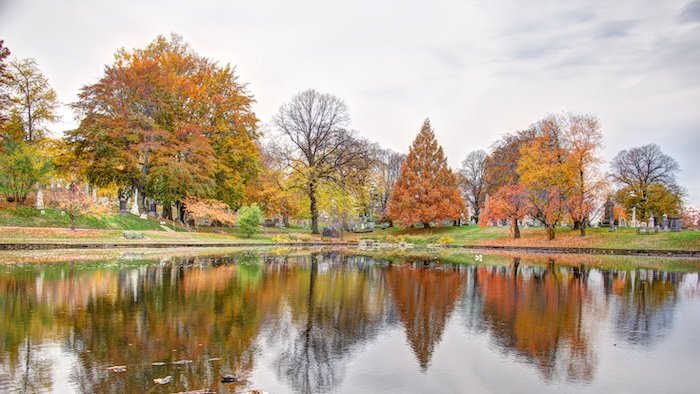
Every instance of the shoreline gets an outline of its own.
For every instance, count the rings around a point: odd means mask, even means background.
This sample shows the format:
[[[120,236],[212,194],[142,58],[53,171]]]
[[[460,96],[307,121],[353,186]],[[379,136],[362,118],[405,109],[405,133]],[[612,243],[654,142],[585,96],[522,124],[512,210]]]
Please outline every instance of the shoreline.
[[[116,249],[137,248],[146,249],[183,248],[213,248],[276,247],[359,247],[359,242],[216,242],[91,242],[0,242],[0,251],[8,251],[57,250],[66,249],[75,250]],[[448,250],[461,249],[479,251],[495,251],[549,254],[576,254],[599,255],[639,256],[656,257],[682,257],[700,259],[700,250],[664,249],[607,248],[587,247],[552,246],[497,245],[459,244],[444,245],[428,247],[417,245],[411,248],[387,247],[372,249],[397,250]]]

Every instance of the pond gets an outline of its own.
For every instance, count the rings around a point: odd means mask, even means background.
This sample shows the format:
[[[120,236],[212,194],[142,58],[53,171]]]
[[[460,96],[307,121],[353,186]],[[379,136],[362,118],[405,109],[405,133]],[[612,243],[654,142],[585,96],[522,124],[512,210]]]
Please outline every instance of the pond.
[[[700,361],[700,281],[696,262],[660,263],[654,259],[523,256],[484,256],[482,264],[466,253],[457,265],[454,257],[432,258],[406,256],[388,259],[345,251],[286,251],[229,251],[219,255],[125,255],[104,260],[19,263],[0,266],[0,392],[41,392],[168,393],[209,388],[219,393],[242,392],[258,388],[271,393],[304,392],[365,393],[492,392],[695,392]],[[234,374],[237,382],[222,383],[224,374]],[[160,386],[153,380],[171,376],[173,380]]]

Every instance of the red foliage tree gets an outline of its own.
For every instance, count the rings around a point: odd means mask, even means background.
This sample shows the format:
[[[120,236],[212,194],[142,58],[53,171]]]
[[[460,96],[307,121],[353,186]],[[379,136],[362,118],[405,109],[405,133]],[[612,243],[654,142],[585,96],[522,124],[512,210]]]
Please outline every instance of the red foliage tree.
[[[456,220],[464,210],[464,203],[460,195],[456,177],[447,165],[446,158],[442,148],[438,144],[428,118],[426,119],[418,135],[411,146],[409,153],[402,167],[401,172],[392,192],[390,201],[388,214],[391,219],[404,225],[412,225],[419,222],[428,228],[431,222],[446,220]]]

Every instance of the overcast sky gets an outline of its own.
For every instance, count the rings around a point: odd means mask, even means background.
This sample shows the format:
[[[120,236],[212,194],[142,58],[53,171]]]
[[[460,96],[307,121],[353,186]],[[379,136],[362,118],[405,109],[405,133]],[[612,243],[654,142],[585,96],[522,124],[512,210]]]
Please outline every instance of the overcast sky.
[[[570,110],[598,115],[605,135],[605,159],[610,160],[619,150],[656,142],[681,165],[680,181],[688,190],[690,204],[700,206],[700,0],[596,1],[586,0],[552,1],[485,0],[481,1],[265,1],[145,1],[0,0],[0,37],[16,57],[35,57],[63,103],[73,102],[80,86],[97,81],[118,48],[144,47],[159,34],[179,33],[200,54],[237,67],[237,73],[256,99],[255,112],[265,125],[281,104],[297,92],[310,88],[340,96],[350,107],[353,127],[366,137],[394,150],[406,152],[426,116],[430,118],[451,165],[456,167],[470,150],[488,147],[503,133],[524,128],[547,114]],[[57,134],[76,125],[70,110],[65,108],[62,121],[54,129]]]

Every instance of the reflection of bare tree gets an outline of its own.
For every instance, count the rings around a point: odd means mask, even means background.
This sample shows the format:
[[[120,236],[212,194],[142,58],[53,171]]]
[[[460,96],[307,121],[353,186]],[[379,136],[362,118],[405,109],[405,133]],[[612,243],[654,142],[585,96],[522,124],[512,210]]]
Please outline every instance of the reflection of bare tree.
[[[313,255],[310,262],[308,286],[296,294],[290,293],[290,300],[295,328],[290,330],[292,338],[277,360],[277,373],[287,379],[296,392],[325,392],[336,386],[342,378],[344,357],[357,345],[372,339],[378,333],[383,314],[383,298],[372,294],[370,290],[371,266],[364,265],[361,258],[343,258],[339,255]],[[326,269],[328,264],[338,264],[333,270]]]
[[[620,301],[616,325],[617,334],[626,341],[630,343],[648,346],[653,344],[667,332],[672,327],[675,305],[678,300],[677,290],[684,277],[684,273],[667,273],[654,270],[638,269],[630,272],[610,270],[604,273],[604,281],[607,285],[610,293],[617,295]]]
[[[526,361],[537,365],[545,378],[551,379],[561,374],[569,380],[580,381],[590,381],[593,375],[595,360],[584,325],[583,305],[588,297],[588,290],[586,285],[587,271],[584,267],[561,269],[552,262],[544,269],[540,267],[521,267],[518,260],[514,259],[512,267],[478,267],[478,281],[484,304],[483,309],[484,323],[502,349],[515,354]]]
[[[446,266],[433,269],[420,267],[420,264],[412,265],[406,264],[399,266],[392,266],[386,269],[386,278],[401,320],[405,327],[407,339],[423,371],[427,370],[434,348],[440,341],[447,321],[461,293],[464,280],[464,275],[457,270]]]

